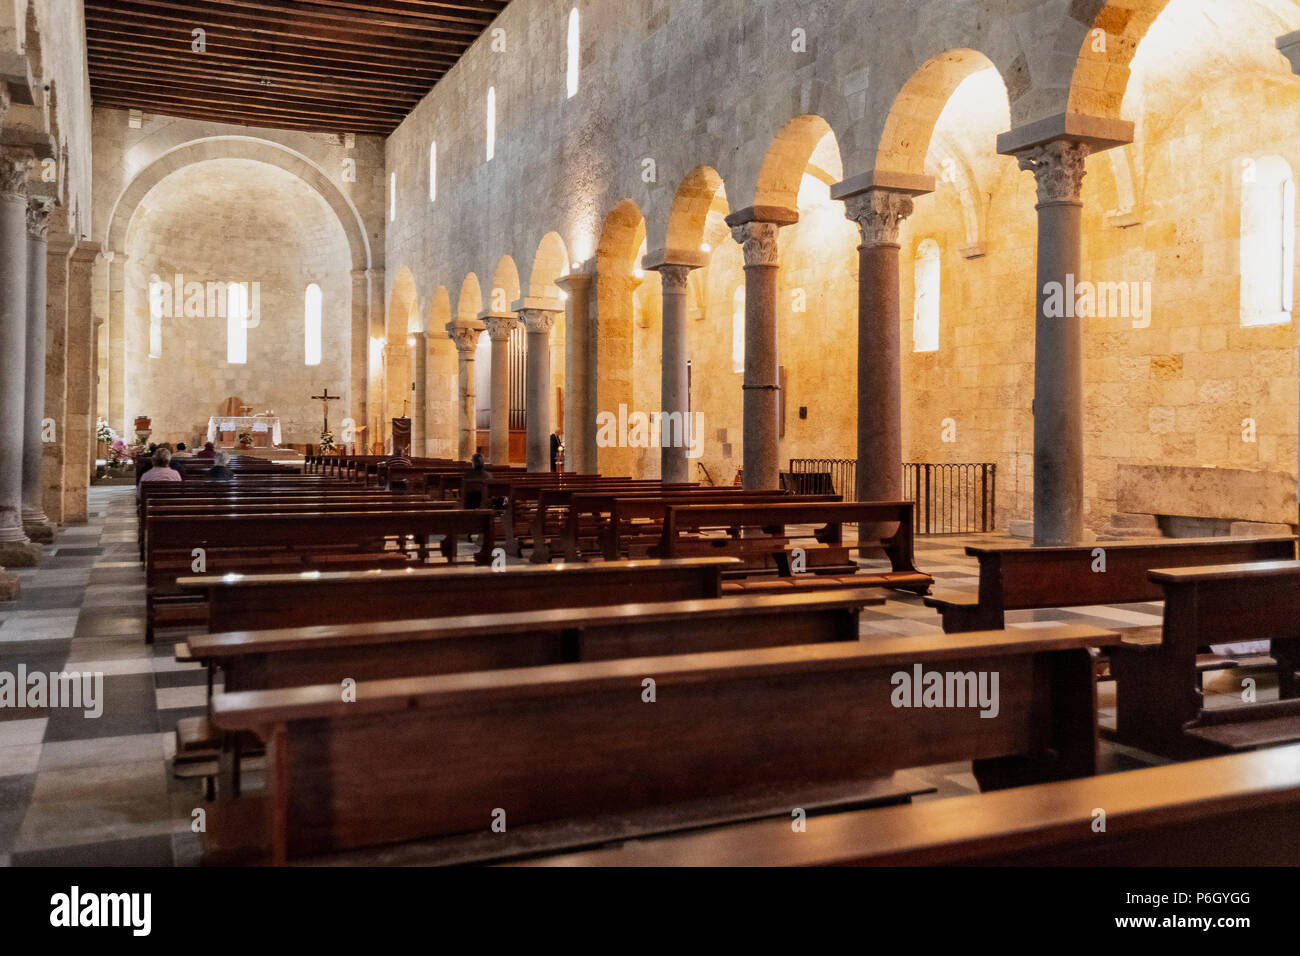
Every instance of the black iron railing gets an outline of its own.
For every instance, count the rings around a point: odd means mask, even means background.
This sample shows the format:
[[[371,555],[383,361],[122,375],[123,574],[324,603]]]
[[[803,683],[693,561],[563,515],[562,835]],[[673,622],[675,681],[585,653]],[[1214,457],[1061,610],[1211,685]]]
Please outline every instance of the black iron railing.
[[[931,535],[983,533],[995,530],[996,464],[991,462],[938,464],[910,462],[903,464],[903,496],[915,504],[914,533]],[[799,494],[834,493],[849,501],[855,498],[856,461],[852,459],[791,459],[788,473],[783,476],[784,487]]]

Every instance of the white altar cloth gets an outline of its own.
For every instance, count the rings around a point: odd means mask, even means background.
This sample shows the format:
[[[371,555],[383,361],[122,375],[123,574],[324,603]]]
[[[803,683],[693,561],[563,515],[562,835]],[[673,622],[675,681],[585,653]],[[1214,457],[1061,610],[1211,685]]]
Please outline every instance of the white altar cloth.
[[[262,433],[269,432],[271,445],[279,446],[281,442],[281,425],[279,417],[262,415],[245,417],[231,416],[215,416],[210,418],[206,440],[215,443],[220,432],[237,432],[246,430],[253,433]]]

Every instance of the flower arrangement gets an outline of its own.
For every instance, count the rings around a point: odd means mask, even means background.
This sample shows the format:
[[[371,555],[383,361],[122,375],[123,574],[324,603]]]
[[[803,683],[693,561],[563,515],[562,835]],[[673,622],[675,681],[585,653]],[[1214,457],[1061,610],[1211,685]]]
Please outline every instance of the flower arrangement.
[[[118,436],[105,419],[98,417],[96,424],[96,435],[98,442],[106,444],[111,444],[118,440]]]
[[[123,440],[119,438],[115,438],[112,442],[109,449],[110,462],[113,466],[117,466],[123,463],[130,455],[128,448]]]
[[[332,433],[328,431],[322,431],[320,438],[319,446],[321,454],[327,454],[338,450]]]
[[[241,448],[248,448],[252,447],[253,441],[253,436],[247,431],[240,431],[237,435],[237,439]]]

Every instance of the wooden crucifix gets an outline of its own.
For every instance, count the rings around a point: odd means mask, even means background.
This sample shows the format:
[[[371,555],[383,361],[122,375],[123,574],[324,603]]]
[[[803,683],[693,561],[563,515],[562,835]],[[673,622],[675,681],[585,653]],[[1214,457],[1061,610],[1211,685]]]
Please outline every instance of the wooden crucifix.
[[[312,400],[317,400],[322,401],[324,412],[322,434],[328,433],[328,402],[334,400],[339,400],[342,396],[330,396],[328,388],[326,388],[323,395],[311,396]]]

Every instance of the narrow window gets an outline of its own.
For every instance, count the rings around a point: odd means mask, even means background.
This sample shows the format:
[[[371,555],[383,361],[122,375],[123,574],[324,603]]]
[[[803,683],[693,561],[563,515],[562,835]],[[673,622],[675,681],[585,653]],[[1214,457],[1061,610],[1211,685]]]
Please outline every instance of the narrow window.
[[[1241,230],[1239,251],[1240,261],[1240,325],[1245,326],[1277,325],[1290,323],[1294,280],[1295,202],[1295,187],[1290,165],[1280,156],[1273,155],[1247,161],[1242,174]]]
[[[487,135],[486,156],[487,162],[494,158],[495,146],[496,104],[495,87],[489,87],[486,110],[486,129]]]
[[[926,239],[917,245],[914,274],[914,324],[913,328],[914,352],[935,352],[939,347],[940,297],[940,252],[937,242],[932,239]]]
[[[733,372],[743,373],[745,358],[745,289],[743,285],[737,287],[733,297],[733,325],[732,362]]]
[[[571,10],[568,27],[567,48],[567,95],[569,99],[573,97],[578,93],[579,77],[580,20],[578,11],[576,7]]]
[[[396,211],[396,172],[390,173],[390,222],[395,221]]]
[[[322,294],[318,284],[312,283],[306,288],[304,325],[305,345],[305,366],[320,366],[322,355]]]
[[[247,288],[241,283],[230,283],[228,287],[227,302],[227,361],[231,364],[247,364]]]

